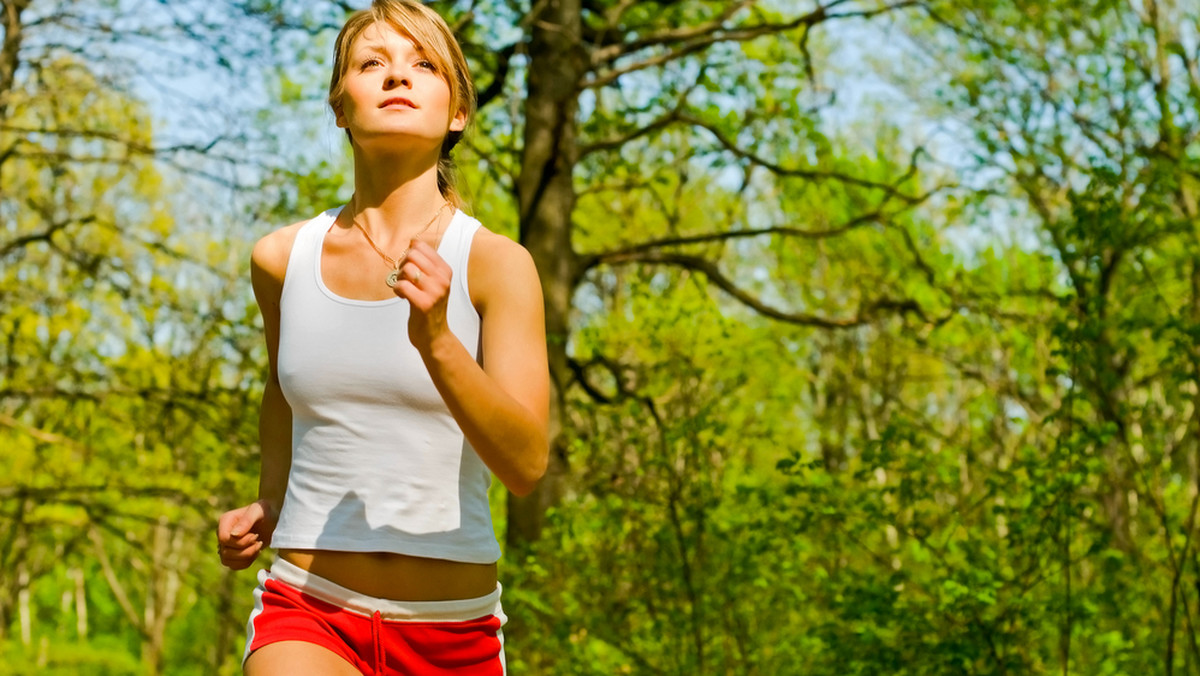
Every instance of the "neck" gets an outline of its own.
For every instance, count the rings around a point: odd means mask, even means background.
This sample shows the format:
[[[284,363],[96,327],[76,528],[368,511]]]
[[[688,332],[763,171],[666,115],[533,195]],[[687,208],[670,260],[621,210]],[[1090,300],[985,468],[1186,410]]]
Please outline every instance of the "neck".
[[[386,154],[367,153],[355,147],[355,192],[348,209],[353,220],[368,230],[378,245],[385,247],[396,244],[403,248],[434,216],[446,201],[438,189],[437,180],[437,155],[422,157],[416,153]]]

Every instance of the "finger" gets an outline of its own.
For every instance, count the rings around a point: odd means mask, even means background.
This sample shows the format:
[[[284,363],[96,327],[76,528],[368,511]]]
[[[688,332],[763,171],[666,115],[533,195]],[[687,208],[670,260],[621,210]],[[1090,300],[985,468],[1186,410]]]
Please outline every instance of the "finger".
[[[224,548],[220,550],[220,558],[222,565],[234,570],[241,570],[251,565],[260,553],[263,547],[262,543],[258,543],[252,547],[244,549],[238,549]]]
[[[265,515],[261,504],[256,502],[246,506],[230,530],[230,535],[236,539],[250,533],[255,526],[263,519]]]
[[[430,258],[422,252],[410,252],[406,258],[401,270],[407,278],[413,279],[413,274],[419,272],[425,275],[434,268],[430,264]]]
[[[217,531],[217,536],[219,541],[229,540],[232,536],[232,532],[241,516],[242,509],[228,511],[221,515],[218,522]]]
[[[427,259],[435,257],[439,257],[435,248],[428,242],[418,239],[414,239],[410,244],[409,254],[417,253]]]
[[[218,545],[235,550],[248,548],[258,543],[263,539],[256,532],[251,532],[238,537],[232,537],[222,540],[218,540]]]
[[[449,278],[452,269],[449,264],[437,251],[434,247],[427,243],[421,242],[421,246],[410,252],[410,259],[418,265],[426,275],[436,273]]]
[[[256,541],[244,546],[238,546],[222,544],[218,544],[217,551],[222,559],[235,560],[250,557],[254,557],[265,547],[265,543],[260,541]]]
[[[410,262],[405,264],[403,270],[404,278],[415,286],[419,286],[423,278],[425,278],[425,273],[420,266],[412,262]]]
[[[409,301],[410,308],[420,311],[424,311],[426,307],[432,305],[427,300],[428,293],[424,291],[407,278],[401,277],[393,288],[394,293],[399,297]]]
[[[419,258],[409,263],[406,263],[403,269],[403,276],[422,288],[428,290],[435,295],[439,295],[445,289],[449,288],[452,277],[452,270],[449,265],[440,259],[434,260],[423,258]]]
[[[396,283],[391,287],[397,296],[408,299],[412,297],[417,288],[413,281],[419,269],[409,263],[405,263],[400,269]]]
[[[444,267],[447,272],[449,268],[432,248],[427,245],[420,251],[411,252],[401,268],[398,280],[393,288],[397,296],[404,298],[418,311],[427,311],[436,305],[440,298],[444,298],[449,287],[449,275],[442,271]],[[430,254],[436,257],[431,259]]]

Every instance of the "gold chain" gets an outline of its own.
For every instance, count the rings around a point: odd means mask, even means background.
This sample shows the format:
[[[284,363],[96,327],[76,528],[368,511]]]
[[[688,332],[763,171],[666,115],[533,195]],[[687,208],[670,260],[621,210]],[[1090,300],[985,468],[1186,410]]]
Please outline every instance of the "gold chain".
[[[389,256],[378,247],[362,225],[355,220],[351,221],[362,233],[371,247],[376,251],[393,270],[398,270],[406,258],[411,248],[411,240],[409,246],[404,249],[398,258],[394,259]],[[443,210],[451,204],[445,200],[442,205],[438,210],[433,217],[412,239],[417,239],[428,230],[439,217]]]

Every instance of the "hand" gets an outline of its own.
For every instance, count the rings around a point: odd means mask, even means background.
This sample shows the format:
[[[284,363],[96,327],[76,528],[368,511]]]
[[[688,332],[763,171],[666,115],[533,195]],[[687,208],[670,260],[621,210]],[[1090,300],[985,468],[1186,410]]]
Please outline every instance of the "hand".
[[[260,500],[243,507],[225,512],[220,518],[217,526],[218,550],[222,565],[234,570],[241,570],[250,566],[264,547],[268,545],[275,525],[274,511],[265,500]]]
[[[429,243],[419,240],[413,240],[393,292],[410,302],[410,314],[408,326],[410,340],[420,351],[427,352],[436,337],[449,334],[446,312],[453,270]]]

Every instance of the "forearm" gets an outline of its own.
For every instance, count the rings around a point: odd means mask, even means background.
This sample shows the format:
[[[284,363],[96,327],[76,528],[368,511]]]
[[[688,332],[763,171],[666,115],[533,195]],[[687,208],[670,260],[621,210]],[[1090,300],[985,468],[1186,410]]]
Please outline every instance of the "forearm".
[[[291,462],[291,439],[292,427],[291,410],[284,397],[277,381],[268,382],[263,394],[259,422],[260,456],[260,474],[258,499],[267,501],[270,507],[270,516],[272,520],[278,516],[286,491]]]
[[[422,352],[422,357],[437,389],[472,447],[492,472],[516,495],[528,494],[546,470],[548,446],[545,416],[530,410],[506,392],[475,360],[456,337],[447,333]]]

